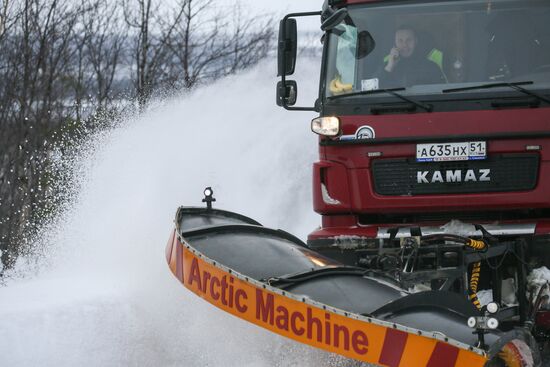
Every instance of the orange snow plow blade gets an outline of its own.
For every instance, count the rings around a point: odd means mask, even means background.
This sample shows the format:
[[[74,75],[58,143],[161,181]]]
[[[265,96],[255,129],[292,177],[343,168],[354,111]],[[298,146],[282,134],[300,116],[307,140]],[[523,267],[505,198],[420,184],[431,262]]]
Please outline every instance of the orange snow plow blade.
[[[213,259],[197,249],[178,224],[176,229],[172,234],[166,249],[166,255],[171,271],[185,287],[208,302],[229,313],[278,334],[302,343],[357,360],[381,366],[396,367],[482,367],[488,360],[486,353],[482,350],[447,337],[441,333],[423,331],[344,310],[316,301],[309,297],[299,296],[283,289],[272,286],[270,281],[261,281],[249,274],[245,275],[220,263],[220,259]],[[197,244],[201,238],[201,233],[195,233],[198,239]]]

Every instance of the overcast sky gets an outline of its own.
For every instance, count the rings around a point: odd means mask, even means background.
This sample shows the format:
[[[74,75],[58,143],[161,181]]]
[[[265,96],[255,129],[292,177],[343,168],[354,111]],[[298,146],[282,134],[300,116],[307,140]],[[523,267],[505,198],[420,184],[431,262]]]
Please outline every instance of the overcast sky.
[[[273,14],[278,18],[282,18],[286,13],[317,11],[321,10],[324,0],[261,0],[247,1],[241,0],[242,9],[249,9],[249,12],[258,14],[267,13]],[[228,6],[234,6],[236,0],[218,0]],[[319,20],[317,19],[315,24],[319,24]]]
[[[223,9],[224,7],[231,8],[240,3],[241,7],[245,10],[244,15],[250,15],[254,14],[263,15],[273,15],[276,19],[280,19],[288,13],[302,12],[319,11],[321,10],[324,0],[239,0],[215,0],[212,5],[214,11]],[[318,29],[320,24],[319,18],[315,19],[309,18],[307,22],[306,20],[301,18],[298,22],[299,26],[304,25],[309,29],[313,28]],[[167,0],[169,4],[171,1],[175,4],[176,0]]]
[[[244,2],[243,5],[259,11],[266,11],[278,13],[300,12],[311,11],[316,11],[320,10],[322,6],[323,0],[273,0],[269,1],[263,0],[252,1]]]
[[[300,12],[309,11],[316,11],[321,9],[323,0],[261,0],[247,1],[241,0],[242,6],[256,12],[266,11],[276,13]],[[220,2],[229,5],[234,5],[236,0],[220,0]]]

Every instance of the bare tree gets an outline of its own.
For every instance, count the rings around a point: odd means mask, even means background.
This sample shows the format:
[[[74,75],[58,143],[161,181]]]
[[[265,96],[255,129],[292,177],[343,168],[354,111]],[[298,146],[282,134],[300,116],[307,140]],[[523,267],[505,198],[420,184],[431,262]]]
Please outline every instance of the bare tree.
[[[3,145],[6,149],[3,156],[3,166],[10,168],[3,175],[2,198],[5,204],[2,211],[9,227],[2,233],[2,240],[12,245],[16,238],[32,220],[37,208],[46,200],[46,193],[42,189],[47,183],[48,178],[44,174],[44,168],[47,164],[45,145],[49,134],[65,121],[63,116],[66,109],[67,85],[67,75],[72,57],[71,42],[79,8],[61,4],[56,0],[27,0],[19,3],[17,21],[12,27],[18,30],[4,36],[3,42],[10,44],[2,63],[4,74],[10,85],[5,85],[2,104],[6,103],[8,107],[3,113],[6,120],[2,121]]]
[[[231,48],[231,57],[228,61],[229,69],[226,69],[226,74],[231,74],[254,65],[260,60],[267,56],[270,50],[274,27],[273,20],[271,17],[244,17],[242,6],[239,4],[233,8],[233,13],[230,19],[234,19],[232,32],[228,37]]]
[[[5,0],[0,0],[0,50],[3,50],[0,53],[0,118],[3,122],[7,120],[9,112],[12,110],[11,91],[13,87],[14,78],[11,72],[9,62],[14,51],[12,41],[9,37],[5,37],[11,32],[18,20],[21,13],[17,7],[11,1]]]
[[[267,55],[273,31],[272,22],[268,17],[246,17],[239,6],[220,12],[216,0],[177,0],[169,6],[160,0],[84,0],[78,3],[58,0],[0,0],[0,164],[0,239],[1,261],[9,267],[20,251],[19,239],[28,229],[58,208],[62,197],[54,184],[58,178],[52,169],[51,154],[57,144],[69,150],[71,138],[83,136],[103,124],[98,116],[116,116],[122,109],[134,104],[134,96],[142,109],[156,91],[189,89],[248,67]]]
[[[113,86],[117,72],[121,66],[124,58],[124,45],[127,35],[127,28],[123,24],[120,4],[111,2],[107,0],[86,0],[82,3],[82,7],[79,17],[79,25],[80,31],[75,35],[74,46],[76,52],[73,81],[76,119],[80,121],[89,116],[98,110],[104,111],[111,100],[113,93]],[[84,106],[88,107],[84,113]]]
[[[162,86],[161,71],[166,61],[166,45],[181,19],[184,12],[184,4],[180,3],[173,7],[161,7],[161,3],[153,0],[123,0],[124,6],[125,21],[137,34],[133,47],[133,62],[135,69],[135,86],[139,104],[142,108],[149,99],[154,89]]]
[[[114,80],[123,60],[124,45],[127,39],[127,29],[121,25],[121,9],[117,3],[112,3],[107,0],[97,0],[97,4],[93,7],[98,9],[95,17],[91,17],[91,21],[87,23],[87,31],[90,35],[87,44],[87,57],[93,69],[96,85],[96,101],[101,107],[109,100],[113,87]]]
[[[225,12],[214,13],[210,10],[213,0],[182,0],[179,4],[184,10],[183,20],[177,27],[177,32],[170,39],[168,46],[177,62],[172,64],[171,78],[180,82],[181,87],[188,89],[192,88],[198,83],[216,79],[235,72],[257,62],[267,55],[272,34],[272,22],[270,18],[245,18],[242,14],[241,7],[237,4],[229,13]]]
[[[4,35],[9,32],[17,20],[18,12],[14,10],[15,6],[14,7],[13,1],[7,0],[1,0],[0,3],[0,42]]]

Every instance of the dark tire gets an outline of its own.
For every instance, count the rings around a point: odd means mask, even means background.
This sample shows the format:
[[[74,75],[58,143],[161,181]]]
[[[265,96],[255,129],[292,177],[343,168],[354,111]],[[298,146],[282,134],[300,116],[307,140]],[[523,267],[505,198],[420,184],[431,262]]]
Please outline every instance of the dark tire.
[[[491,349],[490,353],[493,357],[486,363],[485,367],[531,367],[542,367],[543,365],[538,344],[530,333],[524,329],[516,329],[502,342],[492,348]]]

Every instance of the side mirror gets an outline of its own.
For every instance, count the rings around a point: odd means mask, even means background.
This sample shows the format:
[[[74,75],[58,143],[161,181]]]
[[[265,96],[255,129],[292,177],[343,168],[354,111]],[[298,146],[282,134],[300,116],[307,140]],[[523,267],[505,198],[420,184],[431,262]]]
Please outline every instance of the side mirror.
[[[297,98],[297,94],[298,90],[296,81],[291,80],[287,80],[284,84],[281,80],[277,85],[277,102],[276,100],[278,106],[292,106],[296,104]]]
[[[328,16],[324,21],[323,19],[321,26],[321,30],[326,31],[328,31],[332,29],[338,25],[348,16],[348,12],[346,8],[342,8],[338,10],[329,15]]]
[[[286,18],[286,19],[281,20],[279,29],[278,52],[278,76],[286,75],[292,75],[295,70],[297,50],[297,24],[295,19]]]
[[[369,31],[361,31],[358,35],[358,43],[356,57],[357,59],[361,59],[365,57],[371,53],[376,47],[376,43]]]

